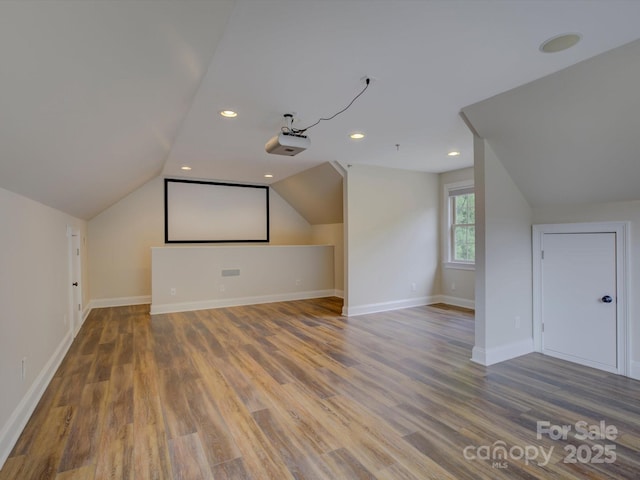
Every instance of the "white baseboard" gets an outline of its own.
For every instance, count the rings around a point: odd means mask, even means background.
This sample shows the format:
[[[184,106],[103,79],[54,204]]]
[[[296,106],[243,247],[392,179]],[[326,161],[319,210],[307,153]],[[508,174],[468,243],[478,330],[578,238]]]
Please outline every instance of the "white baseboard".
[[[629,377],[636,380],[640,380],[640,362],[635,361],[631,361],[629,375]]]
[[[471,360],[482,365],[487,366],[514,358],[530,353],[534,351],[533,339],[527,339],[521,341],[488,349],[480,348],[474,346],[472,350],[472,356]]]
[[[151,304],[151,295],[143,296],[120,297],[112,298],[94,299],[90,301],[89,306],[89,310],[96,308],[114,307],[136,305],[147,304]]]
[[[422,297],[399,300],[355,306],[347,306],[343,307],[342,315],[347,316],[356,316],[366,314],[375,313],[413,307],[428,305],[434,303],[438,303],[440,296],[431,296],[427,297]]]
[[[49,360],[34,381],[29,389],[21,400],[0,432],[0,467],[1,469],[45,391],[52,379],[72,343],[72,335],[70,331],[65,334],[61,342]]]
[[[335,289],[334,292],[333,296],[340,298],[344,298],[344,292],[343,290],[339,290]]]
[[[616,365],[608,365],[597,362],[592,361],[579,357],[573,355],[569,355],[563,352],[559,352],[548,349],[543,349],[541,353],[545,355],[588,367],[604,371],[611,373],[619,373]]]
[[[464,308],[473,309],[475,310],[475,301],[462,298],[444,295],[439,295],[439,303],[443,303]]]
[[[179,312],[220,308],[258,304],[300,300],[335,296],[335,290],[324,290],[301,292],[293,292],[281,294],[223,299],[216,299],[201,301],[165,304],[156,305],[152,303],[150,311],[151,315],[167,313],[175,313]]]
[[[78,327],[76,333],[77,335],[77,333],[84,323],[90,314],[93,308],[91,300],[85,307],[83,310],[81,323]],[[75,334],[74,337],[75,339]]]

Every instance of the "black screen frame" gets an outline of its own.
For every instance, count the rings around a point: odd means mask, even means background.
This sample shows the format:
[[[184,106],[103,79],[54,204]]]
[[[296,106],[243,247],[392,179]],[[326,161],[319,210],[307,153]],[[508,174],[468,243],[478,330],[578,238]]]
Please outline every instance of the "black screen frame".
[[[225,182],[221,182],[198,180],[193,180],[169,178],[164,178],[164,240],[165,244],[185,244],[224,243],[269,243],[270,239],[270,229],[269,186],[263,185],[238,184]],[[171,240],[169,229],[169,183],[180,183],[206,185],[211,185],[227,187],[261,189],[265,191],[265,202],[266,230],[264,238],[256,239],[208,239],[204,240],[200,239],[195,240],[191,239],[187,239]]]

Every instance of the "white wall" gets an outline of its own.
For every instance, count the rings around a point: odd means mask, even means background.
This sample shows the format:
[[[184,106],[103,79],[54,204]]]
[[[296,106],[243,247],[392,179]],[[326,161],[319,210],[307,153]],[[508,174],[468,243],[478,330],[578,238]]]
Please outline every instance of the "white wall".
[[[630,255],[628,295],[629,301],[629,317],[631,341],[631,353],[632,368],[631,375],[635,378],[640,378],[640,318],[636,315],[640,310],[640,298],[637,293],[640,282],[640,201],[631,201],[627,202],[621,202],[564,206],[560,205],[533,209],[533,220],[535,224],[560,223],[604,222],[621,221],[630,222],[631,227],[630,238]]]
[[[150,302],[151,288],[151,247],[164,245],[164,189],[162,177],[158,176],[89,221],[88,233],[89,237],[89,249],[90,277],[92,288],[91,298],[95,305],[146,303]],[[311,226],[287,203],[276,192],[270,189],[270,230],[271,244],[308,244],[311,239]]]
[[[533,211],[487,142],[476,138],[474,142],[475,184],[477,198],[476,209],[476,232],[478,236],[476,255],[476,344],[473,350],[473,360],[483,364],[490,364],[533,351],[532,328],[532,289],[531,230]]]
[[[164,198],[162,177],[156,177],[89,221],[88,225],[90,278],[92,289],[91,295],[92,301],[110,299],[123,299],[120,303],[128,303],[124,299],[129,297],[131,303],[135,303],[137,298],[143,303],[151,293],[151,255],[150,246],[164,244]]]
[[[439,252],[439,198],[438,175],[428,173],[359,165],[354,165],[347,170],[346,187],[347,233],[346,258],[348,273],[348,283],[345,295],[345,314],[352,315],[430,303],[439,292],[440,279],[438,274]]]
[[[311,225],[287,202],[274,190],[270,188],[270,245],[305,245],[311,243],[312,232]]]
[[[86,222],[68,215],[29,199],[0,188],[0,283],[0,305],[2,309],[0,320],[0,464],[1,466],[71,342],[69,315],[69,298],[71,287],[69,279],[69,256],[67,226],[80,230],[83,244],[86,237]],[[83,283],[83,303],[87,303],[90,287],[86,279]],[[26,379],[21,380],[21,360],[26,357]],[[83,267],[87,264],[86,256],[83,260]]]
[[[474,158],[474,182],[475,204],[475,250],[476,254],[475,267],[475,313],[474,317],[475,329],[475,342],[472,354],[486,351],[486,313],[485,309],[486,289],[486,274],[485,257],[486,244],[485,189],[485,141],[473,132]],[[476,357],[475,361],[481,362],[487,359]]]
[[[332,224],[312,225],[311,228],[312,233],[311,238],[311,243],[315,245],[334,245],[334,285],[336,290],[336,294],[343,295],[344,287],[344,224],[340,223]]]
[[[443,173],[439,175],[441,201],[440,210],[441,250],[441,285],[440,290],[444,296],[443,301],[452,304],[470,308],[474,308],[475,294],[475,271],[443,266],[448,260],[447,256],[448,252],[448,232],[449,228],[448,209],[448,203],[444,186],[448,184],[469,180],[474,180],[474,169],[471,167]]]
[[[192,310],[329,296],[334,294],[333,246],[302,246],[240,245],[236,246],[210,246],[154,247],[152,251],[152,297],[151,314]],[[223,276],[225,270],[235,270],[237,275]]]
[[[271,187],[284,199],[291,205],[312,225],[343,223],[343,182],[342,169],[332,163],[326,162],[315,167],[310,168],[272,184]]]

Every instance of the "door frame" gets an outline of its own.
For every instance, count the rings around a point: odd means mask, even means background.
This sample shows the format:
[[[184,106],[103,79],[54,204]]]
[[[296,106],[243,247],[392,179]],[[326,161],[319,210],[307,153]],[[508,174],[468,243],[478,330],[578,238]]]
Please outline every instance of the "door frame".
[[[533,330],[534,350],[542,353],[542,312],[543,300],[542,291],[543,239],[545,234],[582,233],[614,233],[616,249],[616,272],[617,300],[616,304],[617,326],[616,338],[617,342],[617,374],[626,376],[630,376],[631,368],[630,363],[631,341],[628,322],[628,288],[629,254],[629,234],[630,226],[629,222],[596,222],[590,223],[548,224],[533,225],[532,235],[533,273]]]
[[[73,339],[76,336],[83,322],[82,297],[82,256],[80,253],[82,248],[81,233],[79,229],[75,229],[71,226],[67,226],[68,250],[68,292],[69,304],[68,313],[69,329]],[[74,281],[78,281],[78,286],[73,288],[72,284]],[[78,309],[75,294],[79,300],[80,309]]]

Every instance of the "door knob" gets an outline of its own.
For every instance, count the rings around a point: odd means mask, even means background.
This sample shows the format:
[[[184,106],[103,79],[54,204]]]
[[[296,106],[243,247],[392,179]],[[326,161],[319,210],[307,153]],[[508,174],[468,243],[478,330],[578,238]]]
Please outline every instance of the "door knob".
[[[72,283],[73,286],[77,287],[78,286],[78,282],[76,282]]]
[[[603,303],[612,303],[613,300],[611,296],[607,295],[603,296],[602,299],[601,299]]]

